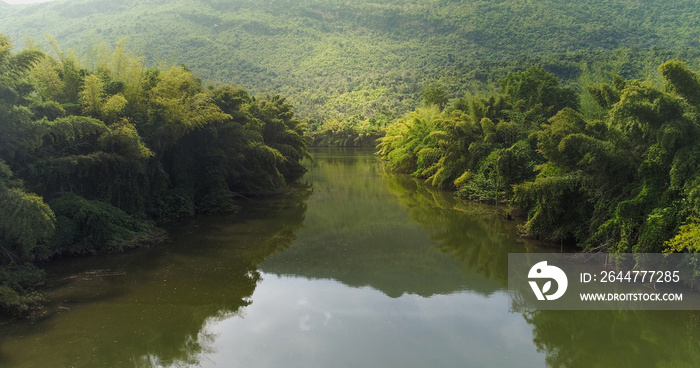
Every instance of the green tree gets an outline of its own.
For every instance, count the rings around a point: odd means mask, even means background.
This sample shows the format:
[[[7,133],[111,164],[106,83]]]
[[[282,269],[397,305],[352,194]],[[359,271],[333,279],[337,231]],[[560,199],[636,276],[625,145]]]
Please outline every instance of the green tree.
[[[449,100],[448,96],[444,88],[436,85],[430,85],[421,92],[423,99],[424,106],[428,106],[435,105],[441,110],[445,108]]]
[[[544,121],[566,107],[577,109],[579,105],[577,95],[573,89],[559,86],[559,81],[553,74],[546,72],[542,67],[534,66],[522,72],[511,73],[505,78],[499,81],[500,93],[508,96],[513,107],[512,114],[524,114],[523,121],[528,121],[535,126]]]

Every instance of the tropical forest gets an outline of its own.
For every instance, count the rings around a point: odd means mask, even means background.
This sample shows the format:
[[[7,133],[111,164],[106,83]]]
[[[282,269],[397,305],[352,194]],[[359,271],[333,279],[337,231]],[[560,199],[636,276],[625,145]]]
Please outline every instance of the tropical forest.
[[[0,1],[0,367],[307,367],[404,366],[555,367],[692,367],[700,365],[700,295],[697,286],[700,245],[700,7],[696,1],[563,0],[257,0],[84,0]],[[614,256],[654,254],[663,259],[683,255],[691,276],[679,285],[640,285],[650,295],[687,288],[684,307],[577,306],[566,310],[541,310],[513,286],[512,256],[558,253],[581,257]],[[635,270],[609,279],[621,285],[645,264],[637,262]]]

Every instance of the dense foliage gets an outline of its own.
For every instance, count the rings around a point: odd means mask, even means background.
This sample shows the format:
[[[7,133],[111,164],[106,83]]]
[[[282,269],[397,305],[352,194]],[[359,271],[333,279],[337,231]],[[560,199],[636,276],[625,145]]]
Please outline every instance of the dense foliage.
[[[329,120],[318,126],[314,125],[307,133],[312,145],[324,147],[372,147],[376,146],[377,140],[384,135],[384,128],[388,123],[385,121],[378,121],[374,118],[361,121],[353,120],[345,121]]]
[[[674,60],[659,66],[659,72],[664,79],[663,86],[657,86],[652,81],[626,80],[616,75],[609,84],[589,85],[586,91],[603,112],[600,119],[581,113],[578,95],[569,88],[561,87],[555,77],[538,67],[510,74],[499,82],[498,94],[459,100],[443,112],[438,105],[418,109],[389,126],[379,145],[379,154],[383,156],[391,169],[410,173],[435,186],[456,189],[460,195],[474,199],[492,201],[509,200],[526,214],[527,220],[522,229],[526,234],[551,241],[574,242],[585,248],[618,252],[698,251],[700,222],[700,76],[680,61]]]
[[[566,82],[578,78],[580,64],[612,63],[615,72],[627,78],[645,77],[657,64],[674,57],[689,60],[697,56],[699,14],[695,0],[638,1],[620,0],[509,0],[487,1],[423,0],[360,0],[339,2],[324,0],[123,0],[66,0],[26,6],[7,6],[0,14],[1,30],[18,41],[29,35],[40,41],[49,33],[63,45],[75,48],[90,64],[99,59],[99,40],[111,43],[128,36],[134,53],[147,56],[148,66],[160,63],[185,63],[206,80],[221,84],[233,80],[254,93],[277,93],[287,96],[303,116],[322,122],[327,119],[364,121],[386,111],[400,116],[416,108],[422,102],[419,92],[434,84],[443,87],[451,98],[460,97],[467,90],[474,92],[525,66],[539,64]]]
[[[196,213],[226,212],[237,208],[237,199],[275,191],[304,170],[299,161],[307,155],[302,131],[304,126],[294,115],[291,107],[282,97],[253,98],[243,89],[227,85],[207,87],[184,66],[164,70],[144,67],[143,60],[127,55],[122,43],[101,58],[93,70],[83,68],[75,56],[55,48],[58,58],[34,49],[13,53],[8,38],[0,34],[0,224],[0,310],[23,313],[37,297],[30,291],[40,274],[33,263],[61,254],[77,254],[119,250],[155,241],[163,235],[156,225]]]
[[[159,1],[69,0],[42,4],[10,6],[0,2],[0,29],[18,41],[28,35],[42,40],[47,32],[77,52],[62,52],[52,40],[53,56],[47,55],[30,39],[26,51],[12,53],[9,38],[0,36],[0,209],[0,302],[5,310],[22,311],[39,297],[30,291],[40,275],[33,263],[56,255],[118,250],[153,241],[162,235],[154,225],[199,212],[221,212],[236,209],[236,199],[274,190],[302,171],[299,162],[308,143],[325,146],[371,146],[380,138],[379,150],[391,169],[411,173],[437,187],[455,189],[463,197],[494,202],[509,201],[528,217],[522,231],[539,238],[616,251],[700,251],[700,188],[697,110],[700,106],[700,86],[697,75],[677,60],[655,67],[664,60],[698,58],[696,1],[552,0],[451,1],[447,0],[361,0],[340,3],[323,0],[235,0]],[[224,84],[232,79],[254,93],[269,91],[285,95],[312,124],[301,124],[283,97],[253,98],[245,89]],[[132,49],[145,56],[137,59],[126,52],[126,36]],[[195,74],[220,85],[206,86]],[[192,67],[154,67],[184,63]]]

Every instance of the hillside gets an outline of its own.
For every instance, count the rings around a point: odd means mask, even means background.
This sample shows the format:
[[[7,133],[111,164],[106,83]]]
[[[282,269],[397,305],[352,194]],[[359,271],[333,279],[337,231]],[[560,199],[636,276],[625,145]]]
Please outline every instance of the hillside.
[[[592,63],[612,61],[609,68],[627,77],[647,72],[666,59],[677,57],[690,61],[697,56],[700,16],[693,0],[672,0],[661,2],[646,0],[583,0],[575,2],[559,0],[509,0],[487,1],[425,0],[359,0],[348,2],[321,0],[222,0],[172,1],[60,0],[44,4],[7,6],[0,15],[0,31],[18,42],[29,35],[49,49],[45,35],[53,35],[63,49],[73,47],[90,68],[102,40],[111,44],[124,37],[129,37],[128,46],[134,54],[145,55],[149,63],[185,64],[206,81],[238,84],[256,94],[277,93],[287,96],[302,117],[347,119],[355,116],[398,115],[414,109],[419,103],[419,91],[432,84],[443,86],[454,99],[466,91],[484,88],[510,71],[538,64],[567,82],[577,78],[581,61]]]

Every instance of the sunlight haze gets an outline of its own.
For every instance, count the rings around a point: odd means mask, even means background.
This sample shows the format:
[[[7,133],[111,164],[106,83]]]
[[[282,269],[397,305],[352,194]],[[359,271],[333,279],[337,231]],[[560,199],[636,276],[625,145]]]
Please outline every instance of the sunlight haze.
[[[2,0],[0,1],[4,2],[8,4],[30,4],[48,2],[53,1],[55,0]]]

